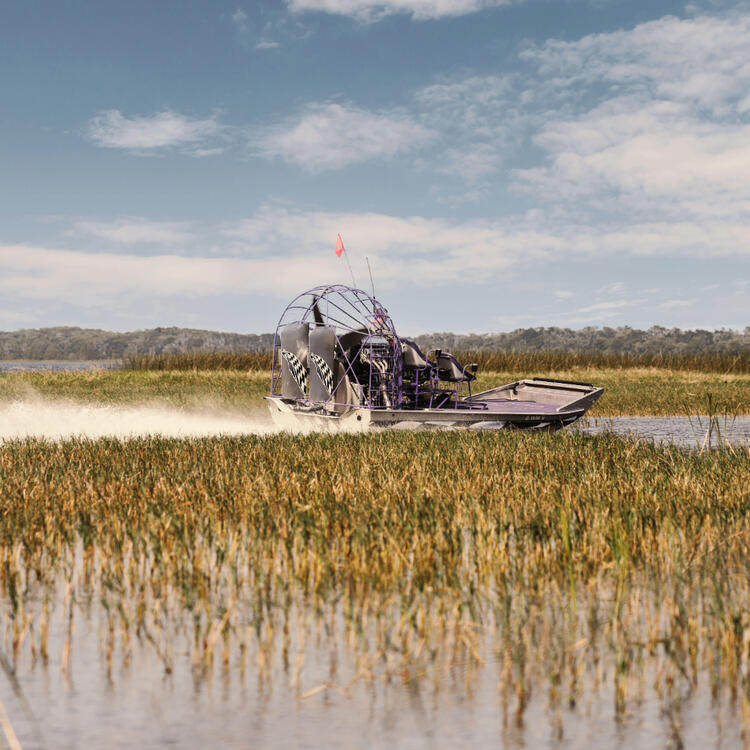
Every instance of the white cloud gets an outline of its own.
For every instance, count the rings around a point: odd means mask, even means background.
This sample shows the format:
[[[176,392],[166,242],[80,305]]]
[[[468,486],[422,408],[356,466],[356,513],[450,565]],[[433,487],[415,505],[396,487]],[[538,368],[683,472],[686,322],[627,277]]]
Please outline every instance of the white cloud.
[[[297,12],[312,11],[348,16],[362,22],[370,22],[378,20],[388,15],[400,13],[409,14],[416,20],[426,20],[470,14],[487,8],[510,4],[510,0],[287,0],[287,4],[290,9]]]
[[[143,154],[180,147],[188,152],[194,148],[197,155],[205,155],[204,145],[207,141],[221,135],[222,127],[216,115],[203,119],[193,118],[168,110],[149,116],[127,118],[118,110],[105,110],[94,116],[87,124],[86,133],[89,139],[100,147],[120,149]]]
[[[226,257],[202,258],[162,255],[145,256],[128,254],[90,253],[73,250],[58,250],[26,245],[0,245],[0,288],[4,295],[31,300],[46,300],[69,303],[79,308],[113,304],[118,297],[126,296],[132,302],[146,298],[159,299],[180,296],[200,297],[253,292],[271,292],[288,295],[310,286],[310,279],[324,281],[332,277],[337,267],[335,254],[331,259],[320,254],[315,260],[315,272],[311,274],[309,257],[243,259]]]
[[[518,142],[518,134],[528,129],[527,116],[514,99],[514,78],[506,76],[488,76],[436,83],[415,92],[411,115],[403,110],[371,111],[354,105],[331,102],[308,104],[301,114],[256,135],[255,152],[262,157],[281,157],[287,162],[300,165],[311,171],[340,168],[353,163],[414,153],[412,166],[459,177],[469,183],[480,183],[501,168],[505,151]]]
[[[460,282],[482,282],[504,269],[563,250],[557,239],[526,228],[512,228],[489,222],[454,223],[444,220],[411,217],[403,218],[369,213],[341,214],[317,212],[302,212],[266,207],[248,220],[224,228],[224,255],[211,257],[187,257],[170,254],[146,255],[107,252],[91,253],[75,249],[57,250],[31,245],[0,245],[0,292],[11,299],[64,302],[80,307],[109,306],[119,300],[161,299],[177,296],[203,297],[256,292],[286,297],[319,283],[348,279],[346,267],[333,251],[336,234],[342,232],[359,279],[365,279],[364,256],[369,254],[379,285],[395,288],[416,284],[424,286]],[[86,227],[117,242],[137,242],[147,239],[130,226],[114,224]],[[227,242],[234,244],[240,255],[231,256]]]
[[[739,210],[744,213],[750,205],[750,189],[746,177],[750,168],[750,123],[725,123],[697,118],[674,103],[643,100],[631,97],[623,97],[605,103],[574,119],[549,122],[535,140],[550,156],[551,166],[517,171],[519,185],[526,190],[553,200],[570,199],[611,191],[626,195],[652,209],[720,215]]]
[[[248,16],[242,9],[238,8],[231,14],[231,22],[241,30],[245,30]]]
[[[392,285],[470,283],[490,281],[508,268],[529,266],[547,260],[589,259],[611,256],[736,257],[750,258],[750,225],[723,221],[628,223],[594,227],[569,224],[540,214],[491,220],[453,221],[420,217],[397,217],[372,213],[304,212],[266,206],[249,219],[224,227],[224,233],[243,253],[256,255],[288,249],[315,257],[332,252],[334,239],[340,232],[354,259],[366,256],[377,260],[378,276]],[[602,295],[622,295],[626,291],[623,282],[616,282],[599,290]]]
[[[225,147],[214,147],[212,148],[197,148],[191,149],[188,153],[192,156],[199,158],[221,155],[225,151]]]
[[[273,49],[279,47],[279,43],[271,40],[261,39],[255,46],[256,49]]]
[[[517,146],[523,134],[529,130],[531,113],[525,110],[517,87],[518,78],[514,76],[478,76],[432,84],[416,92],[414,99],[419,112],[420,121],[440,134],[438,149],[437,171],[459,176],[470,183],[480,182],[500,169],[508,151]]]
[[[480,281],[518,263],[520,249],[545,244],[546,238],[536,238],[531,231],[505,235],[495,227],[480,224],[452,225],[446,222],[415,217],[406,219],[370,214],[341,215],[268,212],[227,232],[245,246],[246,253],[252,252],[255,257],[188,257],[173,255],[143,255],[56,250],[32,245],[0,245],[0,293],[11,299],[64,302],[80,308],[114,305],[118,300],[164,299],[176,296],[204,297],[255,292],[287,297],[309,287],[334,280],[348,281],[348,270],[334,252],[336,230],[342,231],[360,282],[367,277],[362,258],[368,253],[380,285],[395,288],[416,284],[424,286],[457,282]],[[538,257],[542,249],[528,255]]]
[[[642,304],[644,300],[637,300],[627,301],[625,300],[601,302],[579,308],[574,313],[597,313],[614,311],[633,306],[636,304]]]
[[[633,217],[680,221],[724,217],[737,223],[750,217],[750,185],[745,177],[750,170],[750,121],[745,115],[747,92],[750,85],[750,14],[737,13],[684,20],[668,17],[619,32],[587,36],[575,42],[550,41],[539,47],[528,47],[521,56],[536,67],[539,92],[557,104],[533,139],[549,156],[545,166],[518,170],[516,178],[520,190],[549,202],[575,202],[577,210],[586,205],[593,217],[605,211],[627,212]]]
[[[500,169],[506,152],[516,146],[529,127],[530,115],[518,100],[517,79],[512,76],[486,76],[435,83],[414,92],[412,114],[399,110],[376,112],[352,105],[329,102],[309,104],[300,115],[262,133],[257,137],[256,154],[267,157],[278,157],[311,170],[333,169],[376,158],[387,158],[412,152],[420,155],[412,161],[413,166],[459,177],[470,184],[483,182]]]
[[[85,234],[115,243],[124,245],[141,244],[153,244],[172,245],[190,242],[193,238],[189,227],[186,223],[153,221],[137,217],[123,217],[110,222],[79,220],[74,222],[71,232],[75,234]]]
[[[367,255],[378,264],[378,276],[386,285],[474,283],[496,279],[508,270],[547,260],[628,257],[750,259],[750,123],[745,104],[750,83],[750,61],[743,60],[750,45],[750,14],[682,20],[666,18],[631,30],[526,48],[522,56],[534,72],[441,81],[415,92],[412,113],[398,109],[371,111],[354,105],[331,102],[310,105],[296,117],[257,134],[256,153],[267,158],[277,157],[312,171],[407,155],[439,170],[481,182],[503,167],[509,153],[532,137],[542,165],[512,172],[516,187],[527,192],[534,209],[523,215],[461,221],[370,213],[303,212],[266,206],[246,221],[224,227],[224,244],[218,242],[215,261],[223,263],[222,254],[237,253],[243,269],[261,279],[264,291],[311,285],[303,272],[292,277],[301,284],[286,284],[293,259],[310,272],[339,273],[331,243],[339,231],[360,259]],[[625,288],[614,288],[591,300],[591,305],[610,305],[577,312],[616,312]],[[132,241],[134,227],[100,227],[100,236]],[[726,34],[721,54],[714,48]]]
[[[374,213],[303,212],[266,206],[250,219],[224,228],[225,234],[236,242],[246,253],[261,254],[272,248],[291,248],[314,259],[318,254],[333,255],[335,236],[341,233],[355,269],[366,275],[364,257],[369,256],[380,282],[392,287],[416,285],[486,282],[503,270],[526,263],[531,263],[566,252],[566,245],[559,238],[530,226],[519,225],[512,221],[453,221],[416,216],[400,217]]]
[[[470,77],[437,82],[414,93],[414,119],[437,133],[432,151],[419,165],[435,164],[434,170],[485,186],[511,161],[526,160],[527,164],[512,173],[515,187],[541,205],[567,204],[579,220],[598,221],[603,215],[626,212],[642,221],[670,218],[685,220],[701,216],[750,217],[750,184],[745,178],[750,168],[750,80],[750,13],[737,10],[728,14],[684,20],[668,17],[614,33],[590,35],[569,43],[553,39],[540,46],[526,46],[519,55],[529,68],[511,74]],[[532,146],[547,156],[538,166],[528,162]]]
[[[292,164],[297,164],[311,171],[341,168],[346,165],[378,158],[390,158],[399,153],[412,150],[431,140],[434,134],[410,118],[407,114],[397,111],[373,112],[350,105],[331,103],[309,105],[301,115],[259,135],[254,145],[258,154],[267,158],[279,157]]]
[[[517,76],[504,75],[476,76],[463,79],[446,81],[429,85],[418,91],[415,97],[417,101],[432,117],[436,124],[445,121],[458,124],[465,129],[474,129],[488,136],[492,131],[488,129],[490,117],[501,115],[506,120],[509,110],[518,107],[517,94],[515,90]]]
[[[522,52],[521,58],[536,64],[539,73],[557,87],[574,87],[603,81],[626,89],[646,91],[651,97],[695,105],[718,114],[724,114],[737,108],[737,99],[746,96],[750,82],[750,60],[747,55],[750,32],[750,15],[740,11],[718,16],[705,15],[692,19],[680,19],[669,16],[637,26],[633,29],[587,36],[571,43],[552,39],[539,47],[531,46]]]
[[[696,302],[682,299],[671,299],[657,305],[657,310],[672,310],[690,307],[694,305]]]
[[[611,282],[599,288],[596,293],[600,296],[604,295],[609,296],[620,296],[624,294],[625,290],[625,284],[620,281],[615,282]]]
[[[234,294],[258,293],[286,298],[316,284],[349,280],[346,266],[334,253],[335,236],[341,232],[360,284],[368,278],[364,257],[370,257],[379,290],[389,293],[412,288],[449,287],[459,289],[476,284],[498,284],[509,278],[508,273],[521,274],[555,263],[618,256],[655,255],[680,258],[716,256],[717,251],[729,257],[750,259],[750,225],[717,220],[691,224],[657,223],[582,228],[537,215],[530,221],[518,216],[501,219],[453,221],[416,216],[402,217],[371,213],[304,212],[266,205],[247,220],[223,226],[210,257],[189,257],[175,254],[91,253],[76,248],[57,250],[31,245],[0,245],[0,294],[19,303],[68,303],[78,308],[107,308],[175,298],[221,298]],[[179,224],[157,223],[140,233],[135,224],[124,219],[113,222],[79,222],[77,228],[121,245],[161,241],[168,245],[189,230]],[[565,318],[568,323],[610,319],[622,311],[640,309],[646,300],[625,293],[625,286],[620,282],[600,288],[591,301]],[[679,310],[681,303],[668,300],[662,311]],[[556,292],[557,300],[571,299],[569,291]],[[211,233],[203,226],[202,236]]]
[[[498,170],[502,162],[502,157],[495,145],[484,143],[480,143],[462,148],[449,148],[441,153],[441,158],[436,170],[444,174],[458,176],[470,183],[480,181]]]

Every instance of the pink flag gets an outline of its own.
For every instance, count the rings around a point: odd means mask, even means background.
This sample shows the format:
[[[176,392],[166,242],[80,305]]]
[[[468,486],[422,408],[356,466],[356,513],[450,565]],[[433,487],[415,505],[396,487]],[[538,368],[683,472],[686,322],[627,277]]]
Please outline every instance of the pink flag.
[[[341,257],[345,250],[344,246],[343,241],[340,234],[338,234],[336,242],[336,248],[335,250],[337,257]]]

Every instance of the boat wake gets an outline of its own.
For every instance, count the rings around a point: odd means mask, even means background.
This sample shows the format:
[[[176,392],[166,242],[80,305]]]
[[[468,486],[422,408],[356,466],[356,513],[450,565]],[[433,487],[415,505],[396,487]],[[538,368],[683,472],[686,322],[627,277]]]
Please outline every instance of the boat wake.
[[[151,436],[186,438],[195,437],[260,435],[280,432],[263,412],[245,416],[189,411],[167,406],[83,404],[71,402],[34,400],[30,401],[16,401],[0,404],[0,441],[30,437],[56,440],[77,437],[93,439],[111,437],[124,439]]]

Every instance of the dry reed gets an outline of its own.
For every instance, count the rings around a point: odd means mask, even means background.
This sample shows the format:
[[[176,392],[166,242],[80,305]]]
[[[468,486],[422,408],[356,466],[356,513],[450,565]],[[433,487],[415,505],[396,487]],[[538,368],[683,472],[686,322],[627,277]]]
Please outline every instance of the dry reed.
[[[615,354],[579,351],[559,352],[552,351],[530,352],[502,352],[490,350],[468,350],[455,352],[461,362],[477,362],[482,370],[496,372],[527,371],[556,371],[580,368],[615,369],[654,368],[676,371],[692,371],[726,373],[750,373],[750,356],[725,354]],[[213,352],[133,356],[125,361],[125,368],[135,370],[248,370],[257,371],[270,369],[272,358],[271,352]]]
[[[104,668],[116,680],[116,653],[125,667],[133,647],[151,648],[169,673],[178,657],[190,660],[196,680],[216,670],[255,670],[262,685],[282,673],[303,698],[319,689],[349,690],[336,680],[338,651],[343,648],[356,664],[354,680],[431,680],[437,690],[453,665],[464,664],[466,691],[491,650],[497,663],[500,700],[509,722],[521,723],[533,691],[545,690],[553,717],[605,682],[614,690],[616,715],[623,714],[647,690],[656,691],[666,716],[675,716],[698,682],[709,685],[716,703],[750,701],[750,454],[732,449],[698,455],[613,438],[568,434],[392,433],[362,436],[255,437],[190,440],[15,441],[0,447],[0,598],[7,652],[16,663],[31,623],[39,623],[42,653],[50,616],[64,617],[69,633],[62,653],[49,656],[67,674],[75,660],[73,620],[100,611]],[[330,651],[330,678],[321,687],[300,685],[300,667],[316,642]]]
[[[37,373],[11,373],[0,376],[0,402],[39,398],[72,400],[85,403],[111,404],[158,403],[182,408],[211,409],[236,413],[266,409],[262,399],[270,390],[270,373],[266,371],[214,370],[123,371]],[[713,399],[713,413],[750,414],[750,375],[639,368],[547,370],[530,368],[498,372],[480,370],[474,392],[529,376],[538,376],[590,382],[605,388],[605,395],[592,412],[592,416],[642,415],[684,415],[705,414],[709,397]]]

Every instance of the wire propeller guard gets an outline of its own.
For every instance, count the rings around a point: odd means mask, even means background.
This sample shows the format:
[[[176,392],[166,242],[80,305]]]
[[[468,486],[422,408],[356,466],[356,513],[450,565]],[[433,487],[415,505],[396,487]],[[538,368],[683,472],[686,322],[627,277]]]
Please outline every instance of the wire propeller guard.
[[[289,361],[293,358],[302,363],[305,373],[298,373],[300,383],[305,376],[310,382],[310,391],[302,395],[303,388],[294,400],[311,407],[318,405],[325,411],[341,413],[349,408],[400,408],[401,402],[402,349],[394,325],[385,306],[363,290],[339,284],[315,287],[299,295],[285,308],[276,329],[270,395],[284,397],[283,379]],[[305,326],[309,337],[307,347],[301,341],[302,358],[284,347],[284,332],[294,329],[304,338]],[[313,351],[311,343],[324,337],[319,335],[330,331],[328,351]],[[322,390],[313,395],[313,381],[322,385]],[[328,398],[311,398],[322,393]]]

